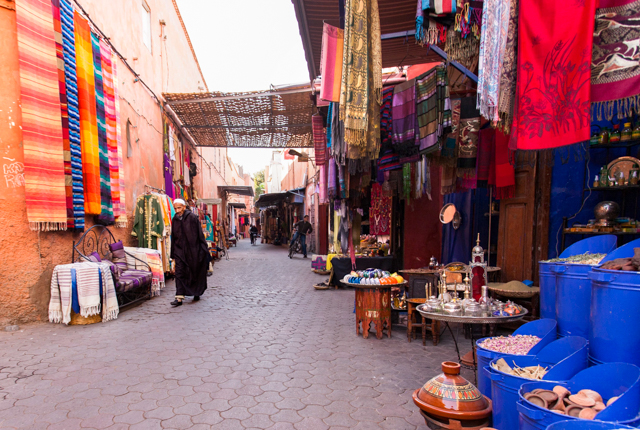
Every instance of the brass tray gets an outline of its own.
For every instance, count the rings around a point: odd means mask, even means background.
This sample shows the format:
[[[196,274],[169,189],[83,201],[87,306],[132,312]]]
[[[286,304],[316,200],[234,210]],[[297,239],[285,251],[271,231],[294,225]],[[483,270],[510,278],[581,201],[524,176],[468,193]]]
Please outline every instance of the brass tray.
[[[628,156],[624,156],[616,159],[610,162],[607,168],[609,175],[617,179],[619,172],[623,172],[625,180],[628,180],[630,171],[636,165],[640,168],[640,160],[634,157]]]

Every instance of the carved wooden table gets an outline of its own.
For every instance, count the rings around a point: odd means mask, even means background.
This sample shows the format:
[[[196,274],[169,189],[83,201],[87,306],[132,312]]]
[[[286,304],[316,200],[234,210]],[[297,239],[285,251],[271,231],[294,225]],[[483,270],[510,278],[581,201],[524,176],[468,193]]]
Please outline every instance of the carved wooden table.
[[[391,337],[391,288],[395,286],[401,286],[405,284],[373,285],[353,284],[349,283],[348,285],[355,288],[356,314],[356,334],[360,335],[360,324],[362,324],[362,334],[364,339],[368,338],[371,323],[374,323],[377,338],[382,340],[384,327],[386,326],[388,337]]]

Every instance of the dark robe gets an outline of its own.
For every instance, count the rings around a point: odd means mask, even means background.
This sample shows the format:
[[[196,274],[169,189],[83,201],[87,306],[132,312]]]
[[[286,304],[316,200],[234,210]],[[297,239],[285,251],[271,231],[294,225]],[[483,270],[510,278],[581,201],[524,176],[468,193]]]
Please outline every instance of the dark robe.
[[[191,296],[201,296],[207,288],[207,272],[209,263],[211,259],[201,225],[198,216],[186,209],[181,219],[176,213],[172,221],[171,246],[171,258],[175,260],[176,295]]]

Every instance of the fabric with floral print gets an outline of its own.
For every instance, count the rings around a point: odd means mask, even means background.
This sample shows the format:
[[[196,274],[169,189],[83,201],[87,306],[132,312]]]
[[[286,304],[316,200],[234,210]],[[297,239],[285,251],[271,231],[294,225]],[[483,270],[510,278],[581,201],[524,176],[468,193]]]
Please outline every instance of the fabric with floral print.
[[[571,7],[559,7],[555,0],[521,0],[519,14],[518,57],[518,70],[516,96],[510,144],[510,149],[539,150],[569,145],[590,139],[590,89],[591,61],[596,0],[576,0]]]

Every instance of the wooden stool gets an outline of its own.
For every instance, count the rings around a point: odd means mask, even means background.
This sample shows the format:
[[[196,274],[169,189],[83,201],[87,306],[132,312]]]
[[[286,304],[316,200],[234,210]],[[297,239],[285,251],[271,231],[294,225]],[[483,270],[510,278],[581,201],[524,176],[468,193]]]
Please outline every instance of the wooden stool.
[[[407,334],[408,342],[411,342],[412,338],[416,339],[414,329],[420,328],[422,336],[423,346],[426,346],[426,335],[427,327],[431,332],[434,345],[437,345],[439,341],[439,322],[432,320],[429,324],[428,319],[423,317],[420,313],[415,310],[417,306],[426,302],[426,298],[407,299]],[[417,323],[416,317],[420,317],[421,323]]]
[[[388,337],[391,337],[391,285],[386,286],[382,285],[378,286],[370,285],[365,286],[360,286],[355,288],[356,313],[356,325],[357,335],[360,335],[360,323],[362,326],[362,334],[364,339],[368,338],[371,323],[374,323],[377,338],[382,339],[383,335],[383,331],[386,326]]]

